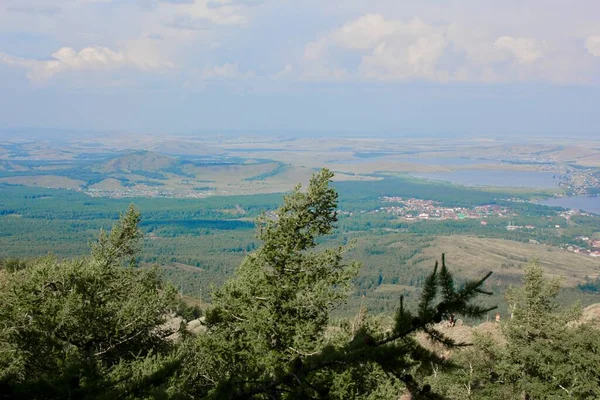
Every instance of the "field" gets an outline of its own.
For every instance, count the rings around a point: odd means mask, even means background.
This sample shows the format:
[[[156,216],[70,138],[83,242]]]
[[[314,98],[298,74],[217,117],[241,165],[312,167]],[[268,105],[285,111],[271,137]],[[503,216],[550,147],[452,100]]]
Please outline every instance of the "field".
[[[362,301],[374,312],[392,312],[401,294],[410,302],[417,297],[423,279],[443,252],[460,280],[478,277],[488,271],[495,271],[489,287],[495,294],[492,300],[500,304],[507,285],[518,284],[525,263],[537,259],[551,276],[561,276],[567,298],[580,298],[584,304],[597,301],[595,294],[580,290],[579,284],[600,275],[600,259],[566,250],[570,247],[585,250],[580,237],[600,238],[600,218],[583,214],[565,214],[564,210],[537,205],[532,200],[584,190],[595,191],[600,143],[587,139],[583,142],[541,141],[517,145],[497,138],[488,140],[428,138],[295,138],[240,136],[201,137],[177,136],[164,138],[140,135],[96,134],[92,136],[68,136],[58,142],[7,138],[0,142],[0,257],[36,257],[51,253],[59,257],[83,256],[101,228],[108,229],[132,201],[140,208],[143,217],[144,245],[139,260],[143,266],[160,265],[165,277],[183,293],[210,302],[210,285],[219,285],[232,274],[246,254],[260,246],[254,235],[254,219],[261,213],[276,209],[284,195],[298,183],[306,184],[316,169],[326,166],[336,172],[334,185],[340,195],[338,229],[323,242],[327,245],[355,242],[347,257],[363,263],[351,301],[339,312],[352,314]],[[469,171],[553,173],[557,179],[557,187],[474,187],[419,179],[412,174]],[[488,204],[504,211],[483,216],[421,219],[386,210],[385,197],[430,201],[447,210],[457,209],[456,215],[474,213],[473,208]],[[508,224],[531,227],[512,231],[505,229]]]
[[[332,137],[224,136],[190,136],[175,135],[164,137],[134,134],[86,133],[60,136],[60,140],[27,140],[27,133],[2,136],[0,131],[0,182],[54,188],[68,188],[80,190],[95,196],[120,197],[201,197],[217,195],[240,195],[285,192],[291,190],[296,183],[306,183],[315,169],[327,167],[337,173],[336,179],[342,181],[369,180],[409,174],[461,171],[505,171],[552,172],[562,177],[569,176],[569,181],[556,181],[562,185],[543,190],[545,196],[593,188],[600,168],[600,142],[588,138],[567,141],[555,138],[537,138],[528,143],[516,144],[505,138],[459,138],[425,137],[420,138]]]
[[[423,253],[423,257],[428,258],[416,265],[431,266],[431,260],[438,258],[440,252],[448,254],[448,261],[455,271],[462,276],[473,278],[480,276],[488,271],[494,271],[494,277],[492,282],[499,285],[518,284],[522,275],[523,268],[527,262],[536,261],[544,267],[549,277],[560,277],[564,286],[574,287],[587,276],[594,278],[600,275],[600,264],[598,260],[562,249],[540,244],[531,244],[499,239],[481,238],[463,235],[437,237]]]

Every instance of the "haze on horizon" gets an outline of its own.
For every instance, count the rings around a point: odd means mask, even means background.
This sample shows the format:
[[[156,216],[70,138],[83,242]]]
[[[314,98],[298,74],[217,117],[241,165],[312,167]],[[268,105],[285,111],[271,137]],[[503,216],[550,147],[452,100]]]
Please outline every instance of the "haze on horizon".
[[[262,131],[269,132],[377,132],[384,134],[548,135],[596,134],[600,125],[600,36],[600,2],[583,0],[573,3],[556,0],[485,2],[475,0],[414,2],[394,0],[299,1],[265,0],[3,0],[0,9],[0,130],[21,127],[154,132]]]

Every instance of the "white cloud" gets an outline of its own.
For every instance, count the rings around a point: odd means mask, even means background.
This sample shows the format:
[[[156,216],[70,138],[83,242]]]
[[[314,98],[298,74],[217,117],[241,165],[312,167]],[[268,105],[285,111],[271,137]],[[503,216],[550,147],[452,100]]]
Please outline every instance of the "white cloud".
[[[380,14],[368,14],[353,21],[348,22],[340,28],[332,33],[330,37],[333,41],[345,48],[352,49],[369,49],[376,45],[382,40],[392,35],[398,28],[397,23],[388,21]]]
[[[364,56],[360,65],[359,70],[364,77],[375,79],[404,79],[412,77],[417,77],[433,79],[437,80],[441,78],[440,74],[436,72],[436,63],[443,53],[447,44],[444,38],[440,35],[434,34],[417,38],[414,42],[407,44],[396,42],[389,45],[385,42],[380,43],[373,51],[372,54]]]
[[[600,64],[592,56],[600,57],[600,25],[593,17],[600,3],[593,0],[581,0],[587,4],[573,9],[543,0],[531,0],[530,13],[522,13],[514,1],[490,3],[471,0],[456,2],[412,2],[352,0],[337,4],[313,0],[275,2],[265,0],[0,0],[0,25],[9,36],[0,49],[0,63],[22,66],[33,80],[41,82],[76,71],[130,69],[160,69],[176,63],[178,78],[193,74],[197,79],[205,72],[208,77],[243,76],[246,69],[265,72],[272,79],[350,80],[410,80],[508,82],[532,80],[565,83],[598,82]],[[70,46],[70,52],[42,59],[61,44]],[[238,60],[244,71],[235,70],[228,60]],[[336,21],[320,34],[313,29]],[[7,55],[36,54],[26,59]],[[320,17],[315,21],[309,21],[317,12]],[[104,47],[87,47],[91,42]],[[349,14],[355,17],[340,20]]]
[[[514,38],[510,36],[505,36],[498,38],[494,44],[494,47],[498,49],[503,49],[509,51],[517,59],[519,63],[528,64],[535,62],[543,56],[543,50],[536,40],[531,38]]]
[[[493,35],[483,27],[472,26],[468,26],[463,23],[453,22],[446,27],[445,32],[445,36],[452,45],[454,51],[464,56],[469,64],[483,65],[487,65],[504,60],[507,55],[505,51],[495,48],[493,44],[498,35]]]
[[[361,63],[357,68],[357,73],[364,78],[371,79],[386,79],[393,78],[402,79],[412,77],[434,77],[435,73],[435,64],[444,53],[447,43],[444,37],[443,27],[438,27],[428,24],[417,18],[405,22],[396,20],[389,20],[379,14],[367,14],[357,19],[346,23],[336,30],[315,41],[311,42],[305,47],[303,60],[313,72],[320,71],[326,75],[334,75],[338,77],[347,76],[347,73],[339,74],[345,69],[338,66],[334,68],[326,68],[337,48],[362,53]],[[315,63],[320,64],[319,68],[315,68]]]
[[[600,57],[600,36],[591,36],[587,38],[585,46],[589,54],[590,54],[596,57]]]
[[[370,49],[379,44],[383,40],[390,37],[407,36],[417,37],[429,35],[433,31],[433,27],[416,18],[406,23],[401,21],[387,20],[380,14],[368,14],[353,21],[349,22],[345,24],[331,35],[332,39],[343,47],[351,49]]]
[[[14,57],[4,53],[0,53],[0,62],[5,64],[19,66],[27,69],[27,76],[32,82],[42,83],[61,73],[72,71],[99,70],[113,70],[121,68],[131,68],[143,70],[174,67],[171,63],[161,63],[154,59],[147,59],[143,57],[137,57],[130,53],[126,52],[119,52],[103,47],[96,46],[82,49],[78,52],[72,48],[68,47],[64,47],[56,51],[49,60],[39,60]]]
[[[326,51],[329,46],[335,45],[346,49],[363,50],[370,50],[379,45],[385,40],[390,38],[409,37],[415,38],[429,35],[436,30],[431,26],[416,18],[406,23],[401,21],[387,20],[380,14],[367,14],[355,20],[346,23],[341,27],[316,41],[308,43],[305,49],[305,57],[308,59],[315,59],[319,57]]]
[[[320,71],[329,76],[333,70],[348,69],[348,62],[354,59],[347,54],[358,55],[359,62],[349,69],[351,74],[364,79],[424,79],[438,81],[499,81],[520,80],[534,76],[530,67],[545,56],[546,45],[534,38],[492,35],[484,29],[471,28],[463,24],[453,23],[429,23],[419,18],[414,18],[406,21],[389,19],[380,14],[368,14],[346,23],[305,46],[302,62],[305,70]],[[511,59],[516,62],[507,64]]]

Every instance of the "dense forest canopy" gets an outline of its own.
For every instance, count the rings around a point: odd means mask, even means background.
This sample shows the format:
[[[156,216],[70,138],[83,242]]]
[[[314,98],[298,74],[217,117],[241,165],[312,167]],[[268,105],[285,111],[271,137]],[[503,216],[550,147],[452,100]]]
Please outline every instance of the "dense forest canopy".
[[[213,291],[203,319],[198,309],[184,305],[176,289],[163,281],[158,269],[140,265],[138,259],[143,236],[140,229],[141,214],[132,205],[109,232],[102,231],[86,257],[63,259],[51,256],[33,260],[4,262],[0,277],[0,387],[5,398],[50,399],[76,398],[183,399],[197,398],[282,399],[302,398],[351,399],[401,398],[506,399],[594,398],[600,396],[600,336],[597,329],[580,321],[581,310],[560,311],[557,304],[558,282],[544,280],[542,269],[532,264],[525,272],[524,286],[506,294],[515,317],[499,323],[501,341],[488,336],[475,336],[474,347],[451,336],[458,318],[480,319],[493,309],[480,300],[491,293],[486,286],[491,272],[476,279],[454,280],[444,257],[420,280],[421,290],[414,308],[408,305],[403,295],[397,298],[393,317],[377,316],[363,306],[354,318],[334,318],[332,314],[346,302],[361,265],[350,257],[355,242],[332,235],[339,220],[337,191],[331,186],[332,172],[323,170],[313,176],[305,192],[298,186],[274,212],[259,216],[256,246],[249,248],[235,274]]]

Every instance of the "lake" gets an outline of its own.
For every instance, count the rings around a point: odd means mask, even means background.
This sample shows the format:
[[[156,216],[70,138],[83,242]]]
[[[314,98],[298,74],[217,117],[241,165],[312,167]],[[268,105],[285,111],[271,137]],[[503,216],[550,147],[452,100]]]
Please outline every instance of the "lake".
[[[529,171],[493,170],[459,170],[455,171],[434,173],[416,173],[411,175],[426,179],[451,182],[457,184],[468,186],[516,187],[537,188],[557,188],[557,182],[554,178],[555,174],[551,172]]]
[[[357,153],[355,154],[358,158],[350,160],[328,160],[328,163],[337,164],[356,164],[371,163],[382,160],[387,161],[391,161],[406,162],[414,164],[423,165],[448,166],[470,166],[482,164],[493,164],[498,165],[503,163],[495,160],[454,157],[426,158],[410,157],[404,158],[404,154],[382,153]]]
[[[451,157],[441,158],[436,157],[434,158],[420,158],[412,157],[400,161],[406,161],[412,163],[423,165],[450,166],[471,166],[481,164],[493,164],[497,165],[502,163],[500,161],[484,159],[474,158]]]
[[[565,197],[548,199],[540,202],[540,204],[550,206],[556,206],[571,209],[577,209],[589,212],[594,213],[600,214],[600,197],[582,196],[575,196],[571,197]]]

